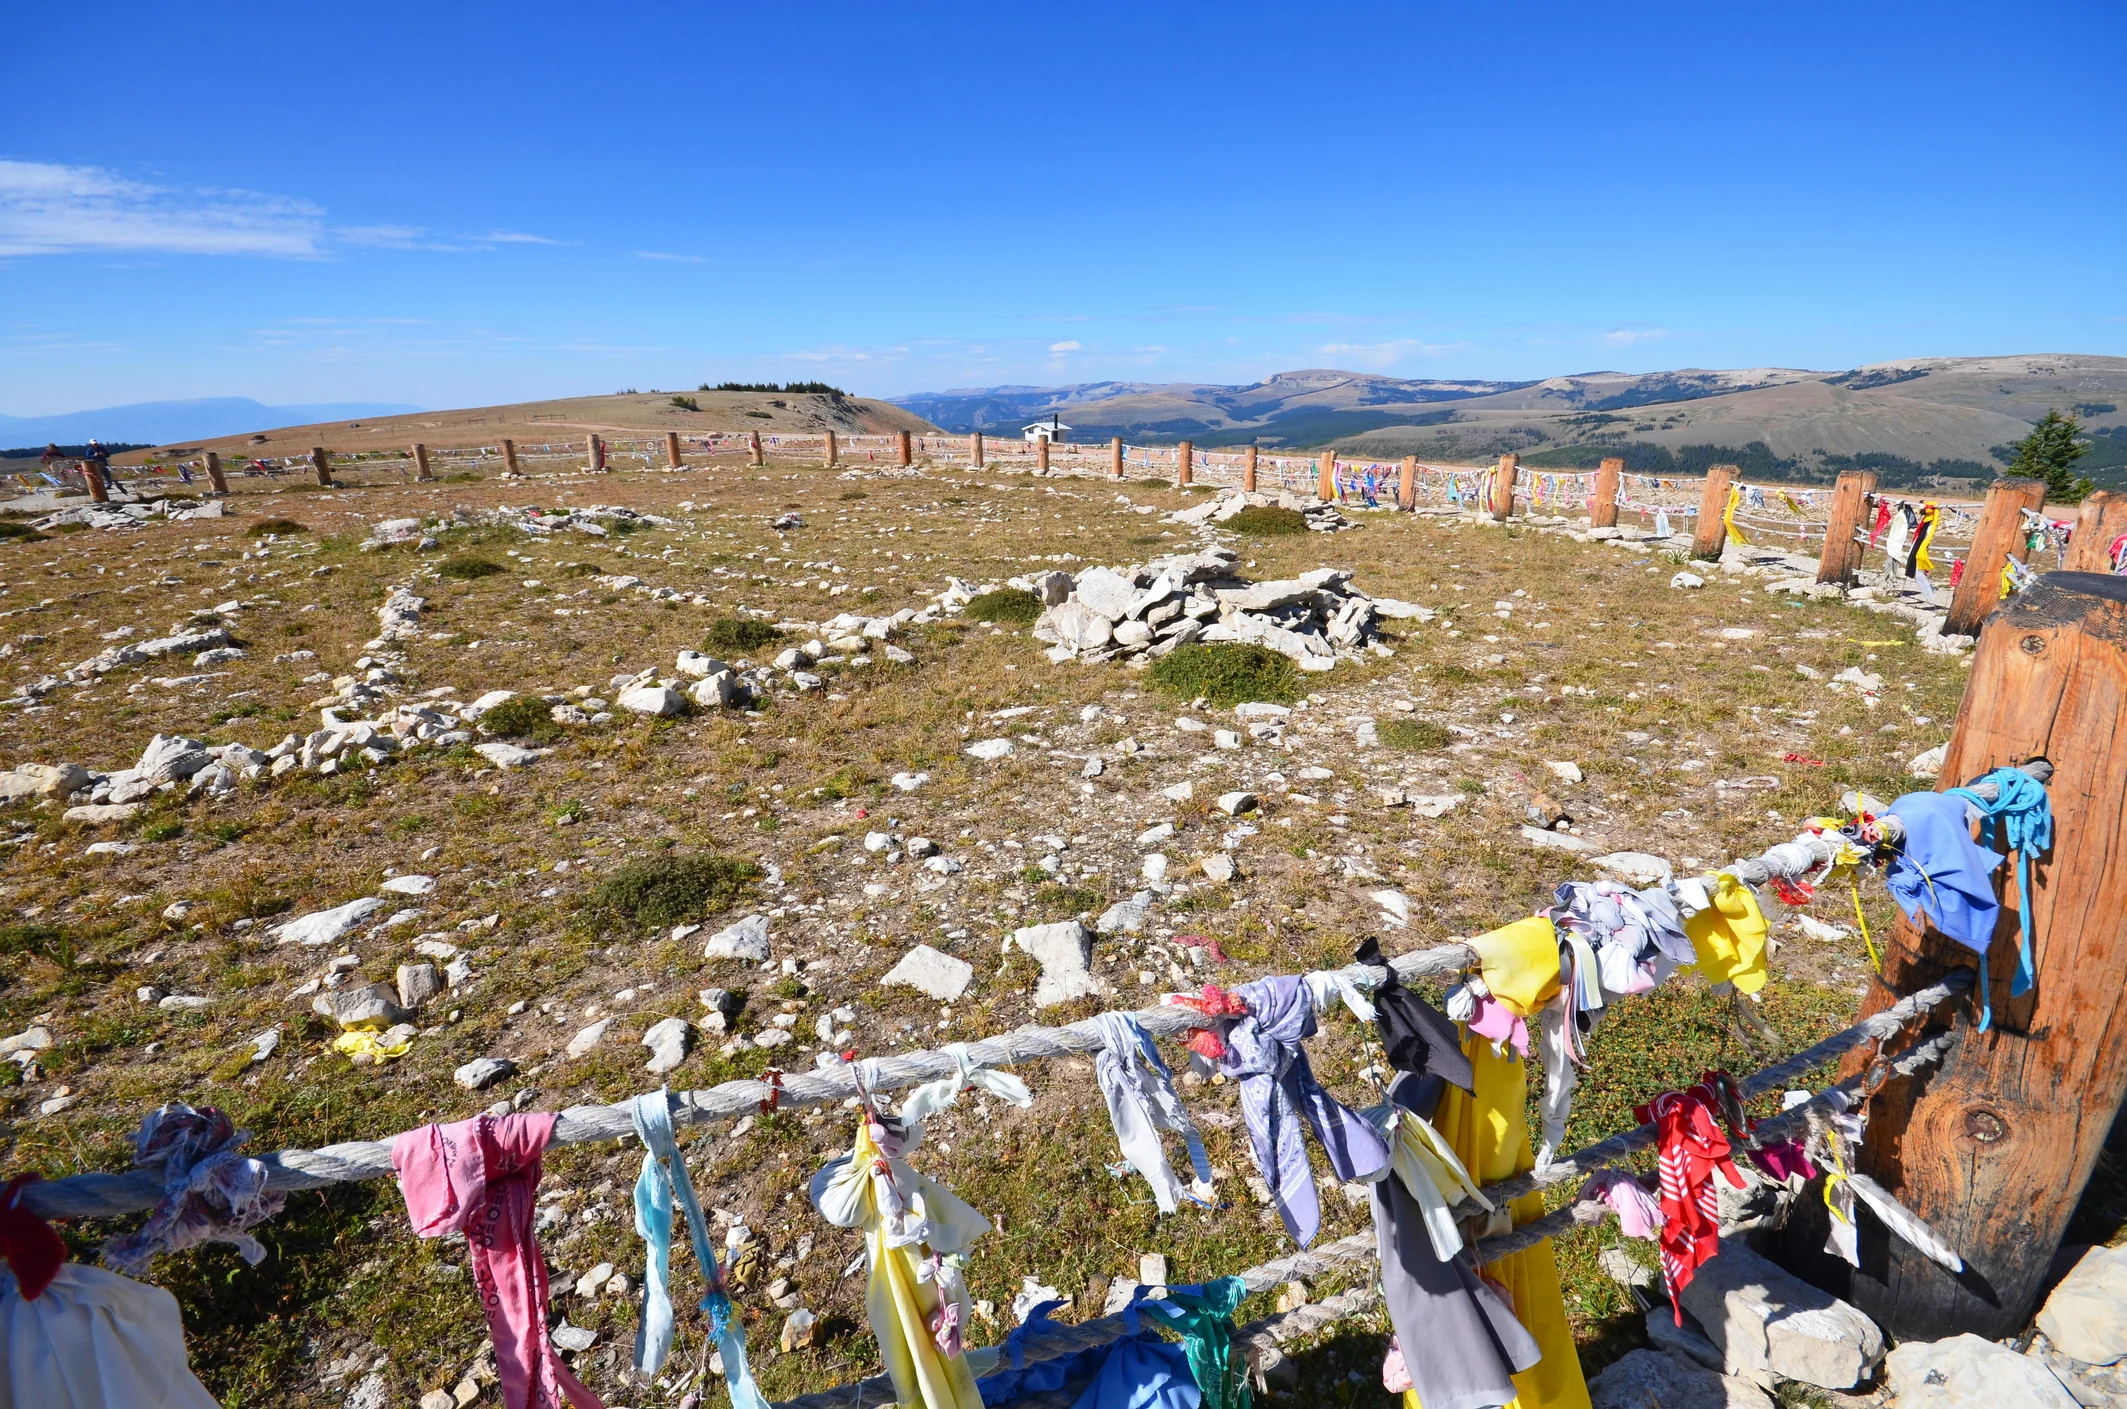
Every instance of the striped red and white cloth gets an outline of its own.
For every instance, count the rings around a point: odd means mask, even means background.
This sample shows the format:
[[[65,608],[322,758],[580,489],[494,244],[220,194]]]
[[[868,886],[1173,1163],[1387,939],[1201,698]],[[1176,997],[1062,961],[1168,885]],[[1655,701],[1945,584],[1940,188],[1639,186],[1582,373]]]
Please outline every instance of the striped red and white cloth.
[[[1690,1283],[1698,1268],[1718,1254],[1718,1195],[1712,1178],[1717,1171],[1739,1190],[1746,1184],[1731,1160],[1731,1144],[1720,1128],[1715,1092],[1705,1083],[1677,1092],[1665,1092],[1635,1111],[1637,1119],[1657,1125],[1659,1153],[1660,1203],[1664,1221],[1659,1240],[1660,1259],[1677,1323],[1683,1324],[1679,1294]]]

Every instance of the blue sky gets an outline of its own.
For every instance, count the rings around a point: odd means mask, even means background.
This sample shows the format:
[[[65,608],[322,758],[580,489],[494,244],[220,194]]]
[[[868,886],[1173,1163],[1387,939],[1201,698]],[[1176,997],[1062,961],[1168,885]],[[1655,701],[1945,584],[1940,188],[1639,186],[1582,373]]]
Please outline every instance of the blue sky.
[[[0,130],[0,413],[24,415],[194,395],[463,405],[731,379],[826,379],[867,394],[1096,379],[1249,381],[1277,370],[1329,365],[1409,376],[1529,378],[1603,368],[1849,366],[1893,357],[2047,351],[2127,354],[2127,121],[2120,100],[2127,5],[1558,5],[584,6],[512,4],[17,6],[6,23],[14,83]]]

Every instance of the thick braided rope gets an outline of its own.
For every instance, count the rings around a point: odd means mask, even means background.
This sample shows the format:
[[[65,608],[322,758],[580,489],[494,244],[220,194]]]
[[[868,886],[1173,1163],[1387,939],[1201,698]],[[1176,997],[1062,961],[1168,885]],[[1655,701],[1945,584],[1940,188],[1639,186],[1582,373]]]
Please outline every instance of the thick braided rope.
[[[1376,1235],[1367,1231],[1275,1259],[1237,1274],[1251,1294],[1377,1256]],[[1571,1204],[1476,1243],[1473,1250],[1480,1264],[1487,1265],[1578,1227],[1602,1221],[1611,1211],[1606,1203],[1592,1200]],[[1024,1341],[1025,1358],[1031,1362],[1053,1359],[1117,1340],[1130,1332],[1121,1314],[1075,1324],[1052,1324]],[[1327,1322],[1357,1312],[1379,1295],[1369,1288],[1354,1290],[1319,1304],[1243,1328],[1244,1339],[1267,1329],[1275,1339],[1311,1333]],[[776,1409],[845,1409],[891,1401],[891,1379],[881,1375],[783,1402]],[[1831,1111],[1831,1092],[1851,1096],[1867,1082],[1866,1074],[1849,1078],[1812,1096],[1810,1100],[1757,1123],[1757,1134],[1761,1140],[1782,1140],[1803,1134],[1810,1110]],[[1914,1047],[1890,1065],[1893,1076],[1906,1076],[1948,1053],[1957,1035],[1948,1031]],[[1752,1096],[1780,1084],[1770,1080],[1792,1063],[1783,1063],[1758,1074],[1743,1085]],[[1594,1151],[1616,1145],[1618,1136],[1569,1155],[1586,1173],[1608,1161],[1591,1161]],[[1329,1316],[1325,1308],[1344,1305],[1363,1290],[1366,1299],[1350,1301],[1348,1309]],[[1488,1195],[1521,1182],[1516,1180],[1486,1187]],[[1030,1407],[1044,1404],[1047,1396],[1034,1396],[1023,1402]],[[1934,999],[1938,1002],[1961,985],[1936,985],[1946,991]],[[1620,1155],[1640,1146],[1636,1143],[1617,1150]],[[1301,1312],[1313,1310],[1313,1318],[1301,1318]],[[1296,1327],[1281,1334],[1275,1326]]]

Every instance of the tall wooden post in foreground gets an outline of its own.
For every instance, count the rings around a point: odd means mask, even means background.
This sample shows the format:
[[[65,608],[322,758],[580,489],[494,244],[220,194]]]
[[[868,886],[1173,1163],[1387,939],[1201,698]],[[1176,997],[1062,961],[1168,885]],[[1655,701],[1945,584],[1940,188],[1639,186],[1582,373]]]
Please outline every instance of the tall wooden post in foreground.
[[[415,442],[410,449],[415,468],[415,481],[420,482],[431,481],[434,477],[429,467],[428,456],[425,444]]]
[[[1336,496],[1335,453],[1333,448],[1326,448],[1318,460],[1318,481],[1316,493],[1318,500],[1325,502],[1334,502]]]
[[[2116,726],[2127,706],[2127,579],[2061,572],[2048,575],[1990,618],[1979,641],[1940,777],[1943,788],[2043,755],[2056,767],[2049,789],[2055,825],[2052,851],[2031,865],[2031,895],[2019,898],[2013,860],[1998,872],[2004,904],[1990,947],[1991,1030],[1976,1031],[1977,1000],[1959,1000],[1955,1045],[1938,1068],[1886,1084],[1871,1100],[1858,1164],[1960,1251],[1967,1271],[1954,1276],[1862,1214],[1859,1270],[1822,1253],[1823,1201],[1805,1195],[1781,1251],[1787,1265],[1859,1307],[1896,1338],[1931,1340],[1967,1331],[1994,1340],[2022,1329],[2127,1090],[2127,869],[2127,733]],[[1975,957],[1967,949],[1900,917],[1884,952],[1884,970],[1861,1007],[1869,1015]],[[2009,997],[2023,903],[2031,908],[2036,985],[2022,998]],[[1866,1069],[1874,1053],[1859,1048],[1844,1060],[1842,1076]]]
[[[2000,599],[2000,577],[2005,559],[2012,556],[2021,562],[2026,556],[2022,514],[2025,509],[2037,510],[2044,504],[2045,488],[2042,481],[2018,478],[1997,480],[1988,489],[1965,566],[1942,627],[1942,633],[1978,636],[1982,622]]]
[[[1049,474],[1050,444],[1049,437],[1037,437],[1035,442],[1036,462],[1036,475],[1045,476]]]
[[[749,450],[752,465],[756,467],[764,467],[767,463],[762,439],[758,431],[749,432]]]
[[[1415,511],[1417,460],[1416,455],[1409,455],[1404,458],[1398,492],[1398,504],[1401,509],[1408,511]]]
[[[93,502],[99,504],[108,503],[108,490],[95,460],[84,459],[80,462],[84,483]]]
[[[682,469],[684,464],[680,436],[676,431],[668,431],[665,435],[668,467],[674,469]]]
[[[1124,477],[1125,470],[1125,453],[1123,439],[1114,436],[1111,440],[1111,476],[1118,480]]]
[[[1193,443],[1185,440],[1180,442],[1177,449],[1177,486],[1186,487],[1193,483]]]
[[[972,433],[970,440],[970,450],[971,462],[974,468],[981,469],[985,467],[985,450],[983,432],[977,431]]]
[[[513,439],[504,438],[501,443],[501,447],[504,460],[506,473],[513,475],[520,473],[517,455],[517,450]]]
[[[834,431],[830,430],[825,431],[824,456],[824,466],[831,468],[837,464],[837,439]]]
[[[898,464],[902,467],[910,467],[913,463],[913,450],[911,434],[908,430],[902,430],[897,433]]]
[[[604,472],[606,467],[605,447],[601,437],[592,432],[587,439],[587,467],[594,472]]]
[[[1703,490],[1690,553],[1693,559],[1716,560],[1720,558],[1726,541],[1725,511],[1738,474],[1738,467],[1731,465],[1713,465],[1709,469]]]
[[[1243,481],[1242,486],[1244,493],[1257,493],[1258,458],[1259,451],[1257,446],[1252,443],[1244,449]]]
[[[227,480],[218,452],[205,451],[204,468],[214,492],[225,495],[229,493]]]
[[[1830,505],[1829,519],[1816,582],[1843,585],[1852,584],[1862,561],[1863,545],[1856,541],[1856,533],[1863,528],[1870,497],[1877,485],[1876,473],[1868,471],[1846,471],[1839,475]]]
[[[1613,457],[1602,459],[1595,477],[1590,509],[1591,527],[1614,527],[1617,523],[1620,482],[1624,464],[1622,458]]]
[[[318,484],[323,487],[331,487],[332,483],[329,452],[322,446],[314,447],[311,453],[311,460]]]
[[[2065,571],[2107,573],[2113,571],[2110,556],[2112,542],[2127,531],[2127,494],[2110,491],[2095,491],[2082,501],[2063,565]]]
[[[1512,513],[1518,474],[1518,454],[1509,451],[1499,457],[1493,481],[1491,509],[1492,517],[1499,522],[1506,522]]]

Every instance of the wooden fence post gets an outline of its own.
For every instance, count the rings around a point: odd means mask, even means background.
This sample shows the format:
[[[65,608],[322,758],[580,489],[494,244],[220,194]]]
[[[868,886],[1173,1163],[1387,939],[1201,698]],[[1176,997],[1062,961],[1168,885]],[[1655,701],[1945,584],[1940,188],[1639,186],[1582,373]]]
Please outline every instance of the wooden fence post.
[[[1326,448],[1318,460],[1318,478],[1316,497],[1323,502],[1334,502],[1336,497],[1335,462],[1335,453],[1333,448]]]
[[[1877,484],[1877,476],[1872,471],[1845,471],[1838,476],[1829,511],[1829,521],[1816,580],[1820,583],[1847,585],[1853,582],[1863,556],[1863,545],[1854,538],[1857,531],[1864,529],[1868,506]]]
[[[590,433],[587,440],[587,456],[588,468],[593,472],[602,472],[606,470],[605,448],[601,437],[594,433]]]
[[[1624,463],[1622,458],[1611,457],[1602,459],[1595,477],[1593,493],[1590,505],[1591,527],[1616,527],[1620,484]]]
[[[505,473],[512,475],[520,474],[516,447],[513,439],[505,438],[500,442],[505,464]]]
[[[749,435],[749,448],[752,465],[756,467],[764,467],[767,463],[762,439],[758,431],[751,431]]]
[[[218,452],[206,451],[205,456],[204,468],[214,492],[225,495],[229,493],[227,480]]]
[[[2031,894],[2019,897],[2014,860],[1997,871],[2004,903],[1989,950],[1993,1027],[1977,1032],[1977,999],[1963,1000],[1954,1044],[1938,1068],[1887,1084],[1871,1099],[1858,1164],[1961,1253],[1967,1271],[1954,1277],[1867,1217],[1860,1228],[1860,1269],[1822,1252],[1826,1215],[1821,1198],[1804,1195],[1780,1247],[1783,1262],[1873,1317],[1890,1336],[1929,1341],[1967,1331],[1994,1340],[2021,1331],[2127,1090],[2127,988],[2127,867],[2119,863],[2127,805],[2127,733],[2116,726],[2127,705],[2127,580],[2055,573],[2015,597],[1988,621],[1977,646],[1939,779],[1945,787],[2042,756],[2056,768],[2049,790],[2054,820],[2053,849],[2030,866]],[[1865,1016],[1974,959],[1970,951],[1900,916],[1884,950],[1884,970],[1861,1005]],[[2024,904],[2031,909],[2036,984],[2023,998],[2009,997]],[[1841,1076],[1865,1071],[1875,1055],[1865,1047],[1847,1055]]]
[[[1415,511],[1416,503],[1417,456],[1408,454],[1403,461],[1398,498],[1399,507],[1406,511]]]
[[[108,491],[96,463],[88,459],[84,459],[80,462],[82,476],[92,502],[100,504],[108,503]]]
[[[902,430],[897,433],[899,465],[903,467],[913,466],[913,452],[911,434],[908,430]]]
[[[1511,517],[1518,476],[1518,453],[1508,452],[1500,456],[1493,483],[1492,516],[1498,522],[1505,522]]]
[[[314,447],[311,453],[311,460],[318,484],[323,487],[331,487],[333,482],[331,476],[330,455],[324,447]]]
[[[1693,559],[1716,560],[1720,558],[1726,541],[1726,527],[1723,518],[1739,469],[1732,465],[1714,465],[1709,468],[1702,494],[1690,555]]]
[[[2111,491],[2095,491],[2082,501],[2063,565],[2065,571],[2109,573],[2113,570],[2110,553],[2112,542],[2127,531],[2127,494]]]
[[[1193,443],[1185,440],[1178,443],[1177,452],[1177,487],[1187,487],[1193,483]]]
[[[985,451],[984,434],[978,430],[971,434],[970,443],[970,452],[972,466],[977,469],[985,468]]]
[[[1244,449],[1243,484],[1243,493],[1257,493],[1258,459],[1259,452],[1257,446],[1252,443]]]
[[[1977,636],[1984,619],[2000,600],[2000,576],[2005,558],[2012,556],[2022,562],[2026,553],[2022,514],[2025,509],[2038,510],[2044,503],[2045,487],[2042,481],[2018,478],[1997,480],[1988,489],[1963,573],[1955,590],[1941,633]]]
[[[411,448],[412,457],[414,462],[416,482],[427,482],[434,478],[429,466],[427,449],[424,443],[414,443]]]
[[[680,437],[677,431],[667,431],[666,436],[666,449],[669,469],[681,469],[684,464]]]
[[[1036,439],[1035,444],[1036,466],[1035,471],[1037,475],[1044,476],[1049,475],[1050,439],[1044,435]]]
[[[832,469],[837,463],[837,439],[834,431],[830,430],[825,431],[824,458],[824,466]]]
[[[1118,480],[1123,478],[1125,470],[1125,458],[1124,443],[1121,437],[1112,437],[1111,442],[1111,477]]]

